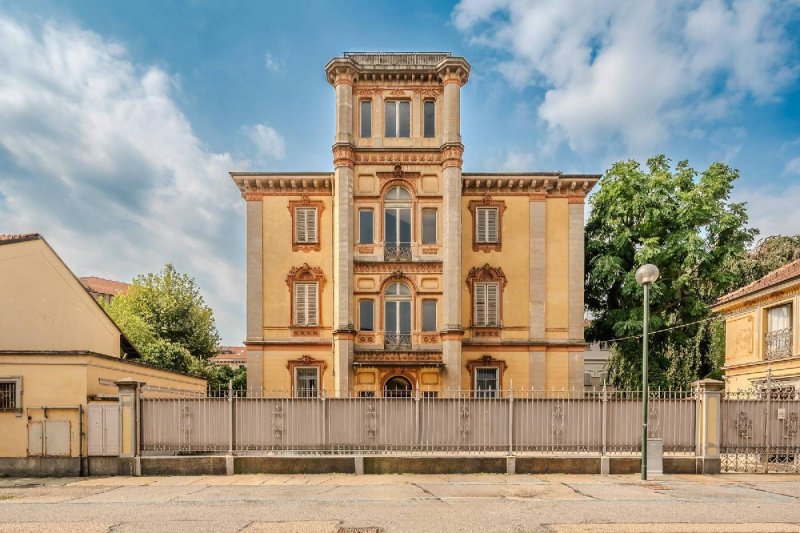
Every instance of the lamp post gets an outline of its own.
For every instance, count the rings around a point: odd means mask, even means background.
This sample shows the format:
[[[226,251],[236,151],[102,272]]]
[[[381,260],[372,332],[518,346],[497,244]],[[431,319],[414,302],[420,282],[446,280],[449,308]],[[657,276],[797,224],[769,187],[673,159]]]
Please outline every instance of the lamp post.
[[[638,269],[635,274],[635,278],[638,284],[642,285],[644,290],[643,313],[643,340],[642,373],[643,415],[642,442],[642,455],[641,478],[647,481],[647,442],[649,393],[648,388],[648,344],[649,322],[649,286],[659,278],[659,270],[655,265],[649,264],[645,264]]]

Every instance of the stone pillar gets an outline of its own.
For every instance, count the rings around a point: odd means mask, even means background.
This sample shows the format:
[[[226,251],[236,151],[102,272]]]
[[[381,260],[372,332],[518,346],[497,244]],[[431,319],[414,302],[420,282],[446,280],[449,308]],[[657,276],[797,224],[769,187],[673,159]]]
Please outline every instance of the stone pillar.
[[[443,228],[443,327],[441,331],[444,367],[444,390],[459,390],[461,386],[462,363],[461,358],[461,345],[463,334],[463,328],[461,323],[462,259],[462,228],[461,205],[462,181],[461,177],[463,148],[460,133],[460,94],[461,80],[456,74],[449,74],[444,80],[444,124],[442,152]]]
[[[336,78],[334,83],[336,94],[336,125],[335,144],[354,144],[353,127],[353,87],[352,74],[346,73],[340,73]]]
[[[545,340],[546,284],[546,273],[545,269],[546,253],[545,247],[546,225],[546,193],[538,193],[531,196],[529,206],[529,328],[530,339]]]
[[[711,379],[703,379],[693,383],[696,393],[696,453],[697,461],[696,472],[706,474],[719,474],[721,466],[720,454],[721,436],[721,407],[722,393],[724,389],[724,382]]]
[[[334,388],[336,396],[345,396],[353,389],[350,380],[355,334],[353,312],[353,210],[354,150],[352,146],[336,144],[334,148],[334,168],[333,229],[333,288],[334,292],[333,325],[334,359],[333,371],[335,376]]]
[[[584,201],[582,196],[569,198],[568,213],[568,313],[568,338],[574,342],[583,342],[584,338]]]
[[[118,388],[120,419],[119,428],[120,439],[119,456],[123,458],[132,458],[139,455],[139,430],[140,426],[139,399],[139,389],[144,383],[135,380],[131,378],[126,378],[115,382],[115,384]]]
[[[247,312],[246,343],[263,341],[263,304],[264,300],[263,287],[263,204],[260,196],[246,197],[246,236],[247,276],[246,280],[247,292],[246,300]],[[263,352],[259,346],[248,346],[247,353],[247,384],[248,390],[259,391],[263,390]]]

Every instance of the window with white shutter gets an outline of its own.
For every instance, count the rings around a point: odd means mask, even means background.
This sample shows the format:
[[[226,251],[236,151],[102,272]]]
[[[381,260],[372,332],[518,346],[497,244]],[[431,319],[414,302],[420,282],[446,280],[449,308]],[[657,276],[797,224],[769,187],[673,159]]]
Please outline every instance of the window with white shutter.
[[[315,281],[310,283],[294,283],[294,324],[298,326],[314,326],[318,325],[318,285]]]
[[[474,293],[473,297],[474,301],[474,326],[487,327],[499,326],[499,284],[494,282],[482,282],[474,284]]]
[[[297,207],[295,210],[295,242],[300,243],[314,243],[318,242],[317,237],[317,208],[313,207]]]
[[[476,216],[475,225],[476,223],[476,230],[475,234],[477,243],[494,243],[498,242],[498,212],[498,208],[494,207],[477,207],[475,212]]]

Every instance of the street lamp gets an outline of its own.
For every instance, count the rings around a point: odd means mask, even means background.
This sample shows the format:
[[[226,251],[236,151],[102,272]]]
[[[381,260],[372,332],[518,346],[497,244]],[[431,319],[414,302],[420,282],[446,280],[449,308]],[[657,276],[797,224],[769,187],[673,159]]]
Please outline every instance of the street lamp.
[[[649,398],[648,385],[648,341],[649,319],[649,286],[659,278],[659,270],[655,265],[649,264],[645,264],[636,271],[635,276],[637,283],[643,286],[644,294],[643,311],[644,309],[643,324],[642,388],[643,400],[642,456],[641,476],[643,480],[647,480],[647,440],[648,418],[648,402]]]

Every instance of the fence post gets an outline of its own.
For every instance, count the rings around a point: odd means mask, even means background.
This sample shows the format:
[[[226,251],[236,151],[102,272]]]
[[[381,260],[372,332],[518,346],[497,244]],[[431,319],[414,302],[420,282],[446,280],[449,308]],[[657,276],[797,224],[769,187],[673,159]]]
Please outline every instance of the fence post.
[[[119,453],[119,458],[133,458],[133,475],[140,475],[140,465],[138,456],[141,422],[141,414],[139,408],[139,401],[140,387],[145,384],[129,377],[115,382],[118,389],[119,401],[119,414],[120,418],[119,431],[120,440]]]
[[[234,439],[234,408],[233,393],[232,380],[229,380],[228,387],[228,412],[229,424],[228,447],[228,455],[233,455]]]
[[[765,459],[764,463],[765,473],[769,473],[770,447],[770,440],[771,436],[770,425],[772,387],[772,373],[771,368],[768,367],[766,387],[766,403],[765,424],[764,434],[765,436]]]
[[[326,393],[325,389],[321,389],[320,399],[321,401],[322,417],[321,415],[322,425],[322,445],[321,447],[324,451],[327,447],[328,441],[328,423]]]
[[[721,398],[724,387],[724,382],[711,379],[703,379],[693,383],[696,391],[696,455],[697,461],[696,472],[706,474],[719,474],[721,467],[720,453],[721,439]]]
[[[420,439],[420,392],[418,387],[415,391],[415,395],[414,399],[415,403],[415,413],[414,417],[415,431],[415,438],[414,443],[419,445]]]
[[[508,432],[509,450],[508,448],[509,455],[513,454],[513,405],[514,401],[513,392],[513,386],[509,388],[508,407]]]
[[[604,379],[601,400],[601,474],[610,474],[610,459],[607,455],[607,444],[608,440],[607,436],[608,426],[608,404],[607,385]]]

